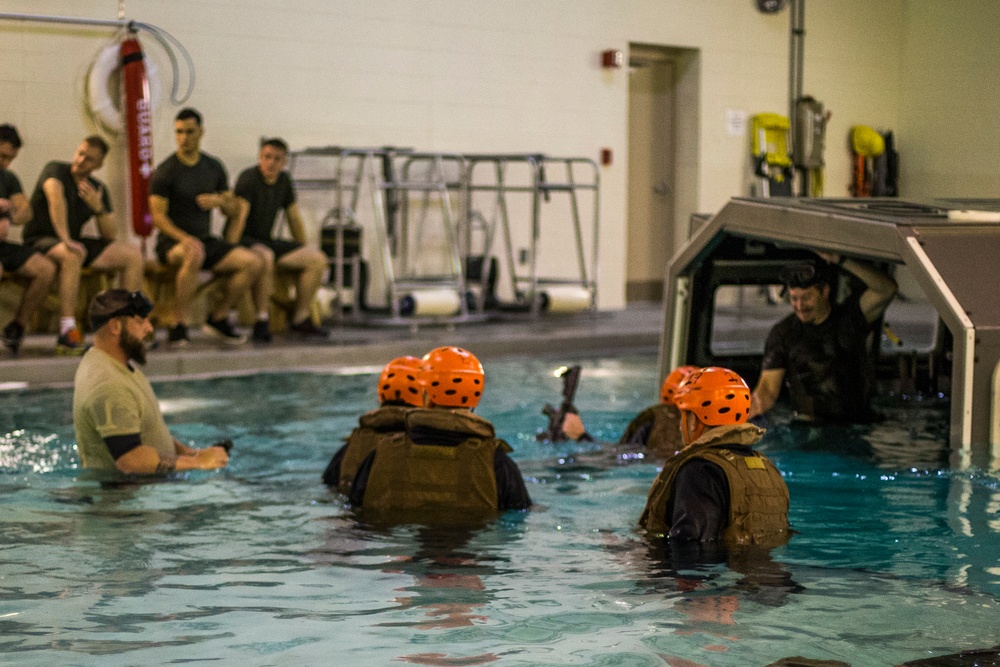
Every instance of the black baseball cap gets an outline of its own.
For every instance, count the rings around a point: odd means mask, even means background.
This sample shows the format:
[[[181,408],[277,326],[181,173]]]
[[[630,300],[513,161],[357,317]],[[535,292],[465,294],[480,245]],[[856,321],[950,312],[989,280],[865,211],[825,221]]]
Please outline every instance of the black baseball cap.
[[[101,292],[94,297],[88,309],[88,314],[91,330],[95,331],[114,318],[124,316],[136,316],[147,317],[153,308],[153,304],[141,290],[130,292],[123,289],[109,289]]]

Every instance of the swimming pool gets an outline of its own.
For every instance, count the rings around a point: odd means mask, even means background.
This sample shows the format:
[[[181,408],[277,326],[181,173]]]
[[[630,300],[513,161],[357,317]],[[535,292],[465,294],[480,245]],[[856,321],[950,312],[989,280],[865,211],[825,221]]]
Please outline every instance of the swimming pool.
[[[0,534],[0,665],[194,663],[249,665],[408,664],[437,665],[763,665],[789,655],[842,660],[855,665],[884,665],[998,643],[1000,580],[1000,477],[982,471],[950,472],[942,466],[947,406],[917,396],[886,406],[891,419],[867,432],[848,429],[823,433],[775,425],[760,445],[785,473],[792,499],[790,518],[797,535],[768,559],[740,560],[679,572],[633,528],[657,469],[654,463],[604,454],[590,446],[537,444],[533,434],[544,425],[541,403],[557,401],[560,385],[550,372],[566,360],[514,359],[486,363],[487,387],[480,411],[512,445],[537,507],[528,514],[511,514],[475,531],[363,526],[318,480],[325,463],[361,413],[374,407],[374,372],[271,375],[156,384],[168,420],[179,437],[202,443],[230,436],[237,445],[228,471],[191,473],[185,481],[109,489],[79,478],[73,447],[69,390],[0,394]],[[585,368],[577,402],[593,434],[615,440],[631,417],[656,395],[655,357],[577,359]]]

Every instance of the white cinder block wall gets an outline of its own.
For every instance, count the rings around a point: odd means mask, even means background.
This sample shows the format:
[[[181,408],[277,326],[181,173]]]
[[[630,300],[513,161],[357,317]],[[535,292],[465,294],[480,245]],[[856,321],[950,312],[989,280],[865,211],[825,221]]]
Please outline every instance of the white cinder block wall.
[[[613,47],[627,52],[630,42],[697,49],[697,96],[681,103],[698,105],[676,176],[692,211],[713,212],[732,196],[748,193],[748,139],[727,133],[727,110],[787,112],[788,11],[769,17],[758,12],[752,0],[391,0],[364,2],[337,0],[127,0],[126,17],[163,27],[188,49],[196,65],[196,89],[187,103],[205,114],[204,149],[223,159],[232,177],[254,161],[259,136],[282,136],[295,148],[320,145],[405,146],[428,151],[483,152],[536,152],[597,158],[603,146],[614,151],[614,164],[601,168],[600,307],[610,310],[624,305],[628,81],[626,70],[601,70],[599,53]],[[916,183],[926,186],[933,168],[916,162],[947,153],[948,140],[921,137],[924,118],[939,119],[942,104],[935,104],[935,84],[924,84],[927,62],[918,45],[934,37],[934,50],[949,54],[950,71],[938,66],[930,78],[941,83],[963,62],[961,50],[971,34],[983,52],[996,31],[971,18],[939,34],[937,17],[960,14],[948,0],[806,0],[805,92],[820,98],[833,113],[827,140],[826,195],[845,196],[850,175],[846,132],[856,123],[897,129],[904,165],[904,194],[907,174],[921,174]],[[112,37],[110,29],[76,28],[1,20],[0,33],[0,117],[17,125],[27,143],[13,168],[29,192],[46,161],[69,158],[80,138],[98,129],[84,111],[84,79],[93,56]],[[7,0],[0,11],[112,19],[117,17],[117,0]],[[110,184],[116,210],[124,212],[125,194],[122,144],[115,138],[111,156],[99,176]],[[156,162],[173,151],[172,118],[178,108],[164,100],[155,115]],[[988,144],[973,152],[975,170],[992,173],[997,131],[994,122]],[[169,92],[170,66],[158,44],[144,37],[145,47]],[[989,0],[967,1],[988,16],[995,28],[1000,10]],[[981,86],[978,96],[995,96],[995,87]],[[948,112],[974,114],[950,104]]]

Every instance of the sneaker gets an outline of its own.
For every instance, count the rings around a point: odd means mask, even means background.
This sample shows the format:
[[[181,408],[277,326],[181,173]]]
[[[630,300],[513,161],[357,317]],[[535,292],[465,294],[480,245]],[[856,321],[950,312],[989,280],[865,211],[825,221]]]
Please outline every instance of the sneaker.
[[[12,354],[16,356],[23,341],[24,335],[24,328],[22,324],[16,320],[12,320],[0,333],[0,338],[5,346],[9,348]]]
[[[202,331],[207,334],[214,337],[228,345],[241,345],[247,342],[247,336],[236,333],[227,319],[213,319],[209,318],[203,326]]]
[[[186,347],[190,342],[187,326],[183,323],[179,323],[168,329],[167,342],[168,346],[176,348]]]
[[[324,328],[314,325],[311,319],[307,317],[300,322],[291,325],[290,330],[295,333],[304,336],[327,337],[330,333]]]
[[[269,321],[265,320],[259,320],[254,324],[251,338],[252,342],[265,344],[272,342],[272,335],[269,326]]]
[[[83,354],[86,350],[83,334],[78,327],[58,336],[56,344],[56,354],[61,355],[77,356]]]

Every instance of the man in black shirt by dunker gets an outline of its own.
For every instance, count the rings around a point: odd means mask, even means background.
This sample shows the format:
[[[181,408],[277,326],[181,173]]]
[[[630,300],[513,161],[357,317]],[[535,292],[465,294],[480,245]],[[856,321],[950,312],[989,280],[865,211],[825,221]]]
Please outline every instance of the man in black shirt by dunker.
[[[786,273],[785,280],[793,312],[773,327],[766,341],[761,375],[752,395],[751,418],[766,413],[776,402],[783,384],[787,386],[797,419],[813,423],[866,423],[876,418],[870,407],[874,371],[867,341],[871,328],[896,294],[897,286],[894,280],[863,262],[829,253],[818,253],[823,260],[794,266]],[[863,294],[839,304],[831,303],[830,266],[833,262],[859,279],[867,286]]]

